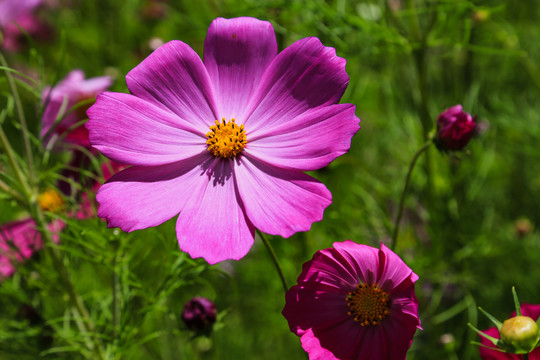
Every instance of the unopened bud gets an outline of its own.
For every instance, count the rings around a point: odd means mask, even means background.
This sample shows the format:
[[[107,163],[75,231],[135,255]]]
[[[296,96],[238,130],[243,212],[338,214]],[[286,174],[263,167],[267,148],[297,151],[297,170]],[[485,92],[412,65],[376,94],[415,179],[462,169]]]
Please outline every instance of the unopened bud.
[[[182,319],[188,329],[196,331],[207,331],[211,330],[213,324],[215,323],[217,315],[217,309],[214,303],[208,299],[203,297],[194,297],[185,304],[182,314]]]
[[[525,316],[515,316],[504,321],[500,331],[501,339],[506,347],[512,346],[517,350],[528,352],[532,351],[538,342],[540,335],[538,326],[532,318]]]

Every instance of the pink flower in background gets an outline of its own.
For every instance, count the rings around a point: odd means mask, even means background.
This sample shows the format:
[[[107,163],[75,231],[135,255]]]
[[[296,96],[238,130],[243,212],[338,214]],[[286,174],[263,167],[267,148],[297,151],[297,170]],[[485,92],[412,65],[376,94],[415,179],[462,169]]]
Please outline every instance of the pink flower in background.
[[[35,8],[43,2],[40,0],[0,0],[0,28],[3,38],[1,46],[4,50],[13,52],[18,51],[26,44],[26,35],[19,29],[21,29],[31,37],[38,40],[45,40],[51,36],[52,32],[52,28],[34,15]]]
[[[204,257],[209,263],[242,258],[253,244],[255,227],[266,233],[288,237],[296,232],[309,230],[312,223],[322,219],[324,209],[331,203],[331,194],[325,186],[303,172],[322,168],[349,149],[352,137],[360,127],[353,104],[337,104],[348,84],[344,58],[337,57],[334,49],[323,46],[317,38],[303,38],[278,54],[274,30],[270,23],[252,18],[218,19],[210,25],[204,47],[204,61],[184,42],[172,41],[161,46],[125,76],[131,94],[104,92],[89,110],[87,127],[92,145],[113,160],[133,166],[112,177],[98,192],[99,216],[107,219],[110,226],[129,231],[156,226],[179,214],[176,227],[180,248],[194,257]]]
[[[382,243],[381,250],[347,240],[339,243],[334,243],[332,248],[316,252],[312,259],[305,264],[296,284],[287,293],[283,314],[288,321],[291,331],[301,337],[302,346],[309,355],[309,360],[401,360],[405,358],[417,328],[421,328],[418,316],[418,303],[414,290],[414,284],[418,277],[400,258]]]
[[[519,360],[524,357],[521,355],[512,354],[489,349],[485,347],[479,346],[480,357],[484,360]],[[540,316],[540,304],[531,304],[523,303],[521,306],[522,315],[529,317],[536,321]],[[488,329],[482,331],[486,334],[499,339],[500,335],[496,327],[491,327]],[[540,348],[537,348],[530,353],[529,354],[529,360],[540,360]],[[481,336],[481,343],[486,346],[493,348],[497,347],[489,340]],[[516,312],[514,311],[511,316],[512,317],[516,316]]]
[[[33,219],[27,218],[20,220],[6,223],[0,227],[0,281],[4,278],[11,276],[15,272],[16,263],[20,263],[31,257],[34,252],[43,247],[43,245],[40,233],[36,229],[36,225]],[[57,233],[63,228],[64,224],[60,221],[55,221],[50,224],[48,230],[52,232],[54,241],[58,241]]]
[[[24,16],[32,12],[37,6],[41,4],[42,0],[0,0],[0,27],[4,28],[3,27],[19,18]]]
[[[476,127],[475,117],[473,117],[468,113],[462,110],[462,105],[456,105],[446,110],[439,115],[437,119],[437,136],[435,142],[438,147],[442,150],[446,150],[457,151],[463,149],[468,143],[474,134]]]
[[[59,116],[64,116],[60,122],[54,129],[53,133],[59,136],[63,134],[75,124],[87,118],[86,111],[93,102],[98,94],[104,91],[112,84],[112,80],[109,76],[105,76],[86,79],[83,71],[79,70],[73,70],[58,84],[54,88],[48,87],[43,91],[42,100],[46,106],[42,119],[42,123],[41,136],[44,137],[53,125]],[[84,126],[79,126],[68,133],[64,139],[66,142],[89,148],[88,132]],[[90,102],[75,109],[70,108],[83,101],[88,101]]]

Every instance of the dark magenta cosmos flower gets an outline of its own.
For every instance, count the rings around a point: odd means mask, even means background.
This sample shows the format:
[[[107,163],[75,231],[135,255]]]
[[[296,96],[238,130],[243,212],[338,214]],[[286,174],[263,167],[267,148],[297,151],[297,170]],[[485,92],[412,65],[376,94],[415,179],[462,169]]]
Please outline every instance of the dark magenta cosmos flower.
[[[462,105],[455,105],[440,114],[437,119],[437,135],[435,141],[436,145],[442,150],[446,150],[457,151],[463,149],[468,143],[475,132],[476,126],[475,117],[473,117],[468,113],[462,110]]]
[[[523,358],[521,355],[512,354],[490,349],[485,347],[479,346],[480,357],[481,356],[483,360],[519,360]],[[531,304],[523,303],[521,306],[522,315],[529,317],[536,321],[540,316],[540,304]],[[500,338],[499,332],[496,327],[491,327],[483,332],[495,338]],[[537,348],[529,354],[529,360],[540,360],[540,348]],[[489,340],[481,336],[481,343],[486,346],[492,348],[496,348],[496,346]],[[514,311],[511,316],[512,317],[516,316],[516,312]]]
[[[80,102],[95,100],[98,94],[106,90],[112,84],[112,79],[107,76],[98,77],[86,79],[83,71],[79,70],[72,70],[59,84],[52,88],[50,87],[45,88],[42,95],[42,101],[46,106],[42,118],[41,136],[44,137],[55,123],[58,118],[63,117],[61,121],[54,127],[53,133],[57,135],[61,135],[70,130],[63,140],[69,143],[89,148],[88,131],[82,126],[71,129],[72,126],[87,118],[86,111],[89,108],[90,104],[83,105],[75,109],[72,108]]]
[[[217,19],[210,25],[204,47],[204,61],[184,42],[172,41],[161,46],[126,76],[129,94],[107,92],[100,95],[88,112],[90,121],[86,124],[92,145],[113,160],[134,166],[119,173],[99,189],[97,199],[100,204],[98,215],[107,218],[109,226],[131,231],[158,225],[178,214],[176,230],[181,249],[194,257],[204,257],[209,263],[242,258],[253,244],[255,226],[266,233],[288,237],[296,232],[309,230],[312,223],[322,219],[324,209],[331,203],[331,195],[326,186],[302,172],[321,168],[349,150],[352,135],[360,128],[353,104],[337,104],[348,84],[344,58],[337,57],[334,48],[324,47],[317,38],[300,39],[278,54],[274,30],[270,23],[252,18]]]
[[[296,284],[287,293],[283,314],[288,321],[291,331],[301,337],[302,346],[309,355],[309,360],[401,360],[405,358],[416,330],[420,325],[418,314],[418,303],[414,290],[414,284],[418,277],[400,258],[383,244],[378,249],[348,240],[334,243],[332,248],[316,252],[312,259],[305,264]]]
[[[202,331],[210,329],[217,319],[217,306],[210,300],[203,297],[194,297],[185,304],[182,314],[182,319],[188,329],[196,331]]]

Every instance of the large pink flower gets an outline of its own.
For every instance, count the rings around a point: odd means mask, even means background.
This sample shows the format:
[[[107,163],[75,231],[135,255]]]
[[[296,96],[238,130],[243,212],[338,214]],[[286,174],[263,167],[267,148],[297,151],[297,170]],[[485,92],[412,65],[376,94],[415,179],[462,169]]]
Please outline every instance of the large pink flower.
[[[331,203],[331,194],[325,186],[302,172],[321,168],[349,150],[352,135],[360,128],[353,104],[338,104],[348,82],[344,59],[337,57],[334,49],[323,46],[317,38],[306,38],[298,41],[278,54],[274,31],[271,23],[251,18],[218,19],[211,23],[205,43],[204,61],[184,42],[172,41],[160,47],[125,76],[131,94],[103,93],[88,112],[90,120],[87,124],[91,144],[113,160],[134,166],[117,174],[99,190],[97,197],[100,206],[98,215],[107,218],[109,226],[131,231],[158,225],[178,214],[177,235],[181,249],[194,257],[203,257],[210,263],[243,257],[252,246],[255,227],[266,233],[288,237],[296,232],[309,230],[312,223],[322,219],[324,209]]]
[[[480,355],[483,360],[519,360],[524,357],[521,355],[511,354],[495,350],[480,346],[479,349]],[[531,304],[523,303],[521,306],[521,311],[523,316],[527,316],[536,321],[540,316],[540,304]],[[491,327],[483,332],[495,338],[500,338],[500,334],[496,327]],[[540,348],[537,348],[529,354],[529,360],[540,360]],[[496,346],[489,340],[481,336],[481,343],[486,346],[492,348],[496,348]],[[515,311],[511,315],[511,317],[517,316]]]
[[[83,105],[76,109],[72,107],[83,101],[93,101],[99,93],[104,91],[111,85],[112,80],[109,76],[105,76],[86,79],[83,71],[79,70],[72,70],[59,84],[52,88],[50,87],[45,88],[42,95],[43,101],[46,106],[42,118],[41,136],[44,137],[55,124],[57,118],[63,117],[61,121],[55,126],[53,133],[60,136],[69,130],[69,132],[63,140],[67,142],[85,147],[90,147],[87,130],[82,126],[72,128],[72,126],[86,118],[86,110],[89,108],[90,104]]]
[[[394,253],[381,243],[381,250],[347,240],[340,243],[334,243],[332,248],[319,251],[304,266],[298,281],[286,294],[286,304],[282,313],[288,320],[291,331],[301,337],[302,346],[309,355],[309,360],[404,360],[416,329],[421,327],[418,315],[418,303],[414,290],[414,283],[419,277]]]

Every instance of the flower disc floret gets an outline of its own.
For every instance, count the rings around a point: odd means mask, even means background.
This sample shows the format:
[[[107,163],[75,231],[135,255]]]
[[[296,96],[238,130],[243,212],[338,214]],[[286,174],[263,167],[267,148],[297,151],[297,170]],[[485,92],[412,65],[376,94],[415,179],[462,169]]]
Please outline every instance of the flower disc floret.
[[[49,189],[38,195],[38,203],[43,211],[55,212],[59,210],[64,206],[64,202],[58,192],[52,189]]]
[[[225,118],[222,118],[222,123],[215,119],[215,125],[210,126],[211,131],[206,134],[208,149],[214,156],[224,158],[234,157],[240,153],[247,144],[247,140],[243,125],[238,126],[235,122],[234,117],[231,121],[226,122]]]
[[[347,295],[346,299],[349,310],[348,314],[353,318],[355,322],[359,322],[361,326],[376,325],[387,316],[389,312],[388,308],[389,298],[387,293],[375,284],[358,284],[356,289]]]

